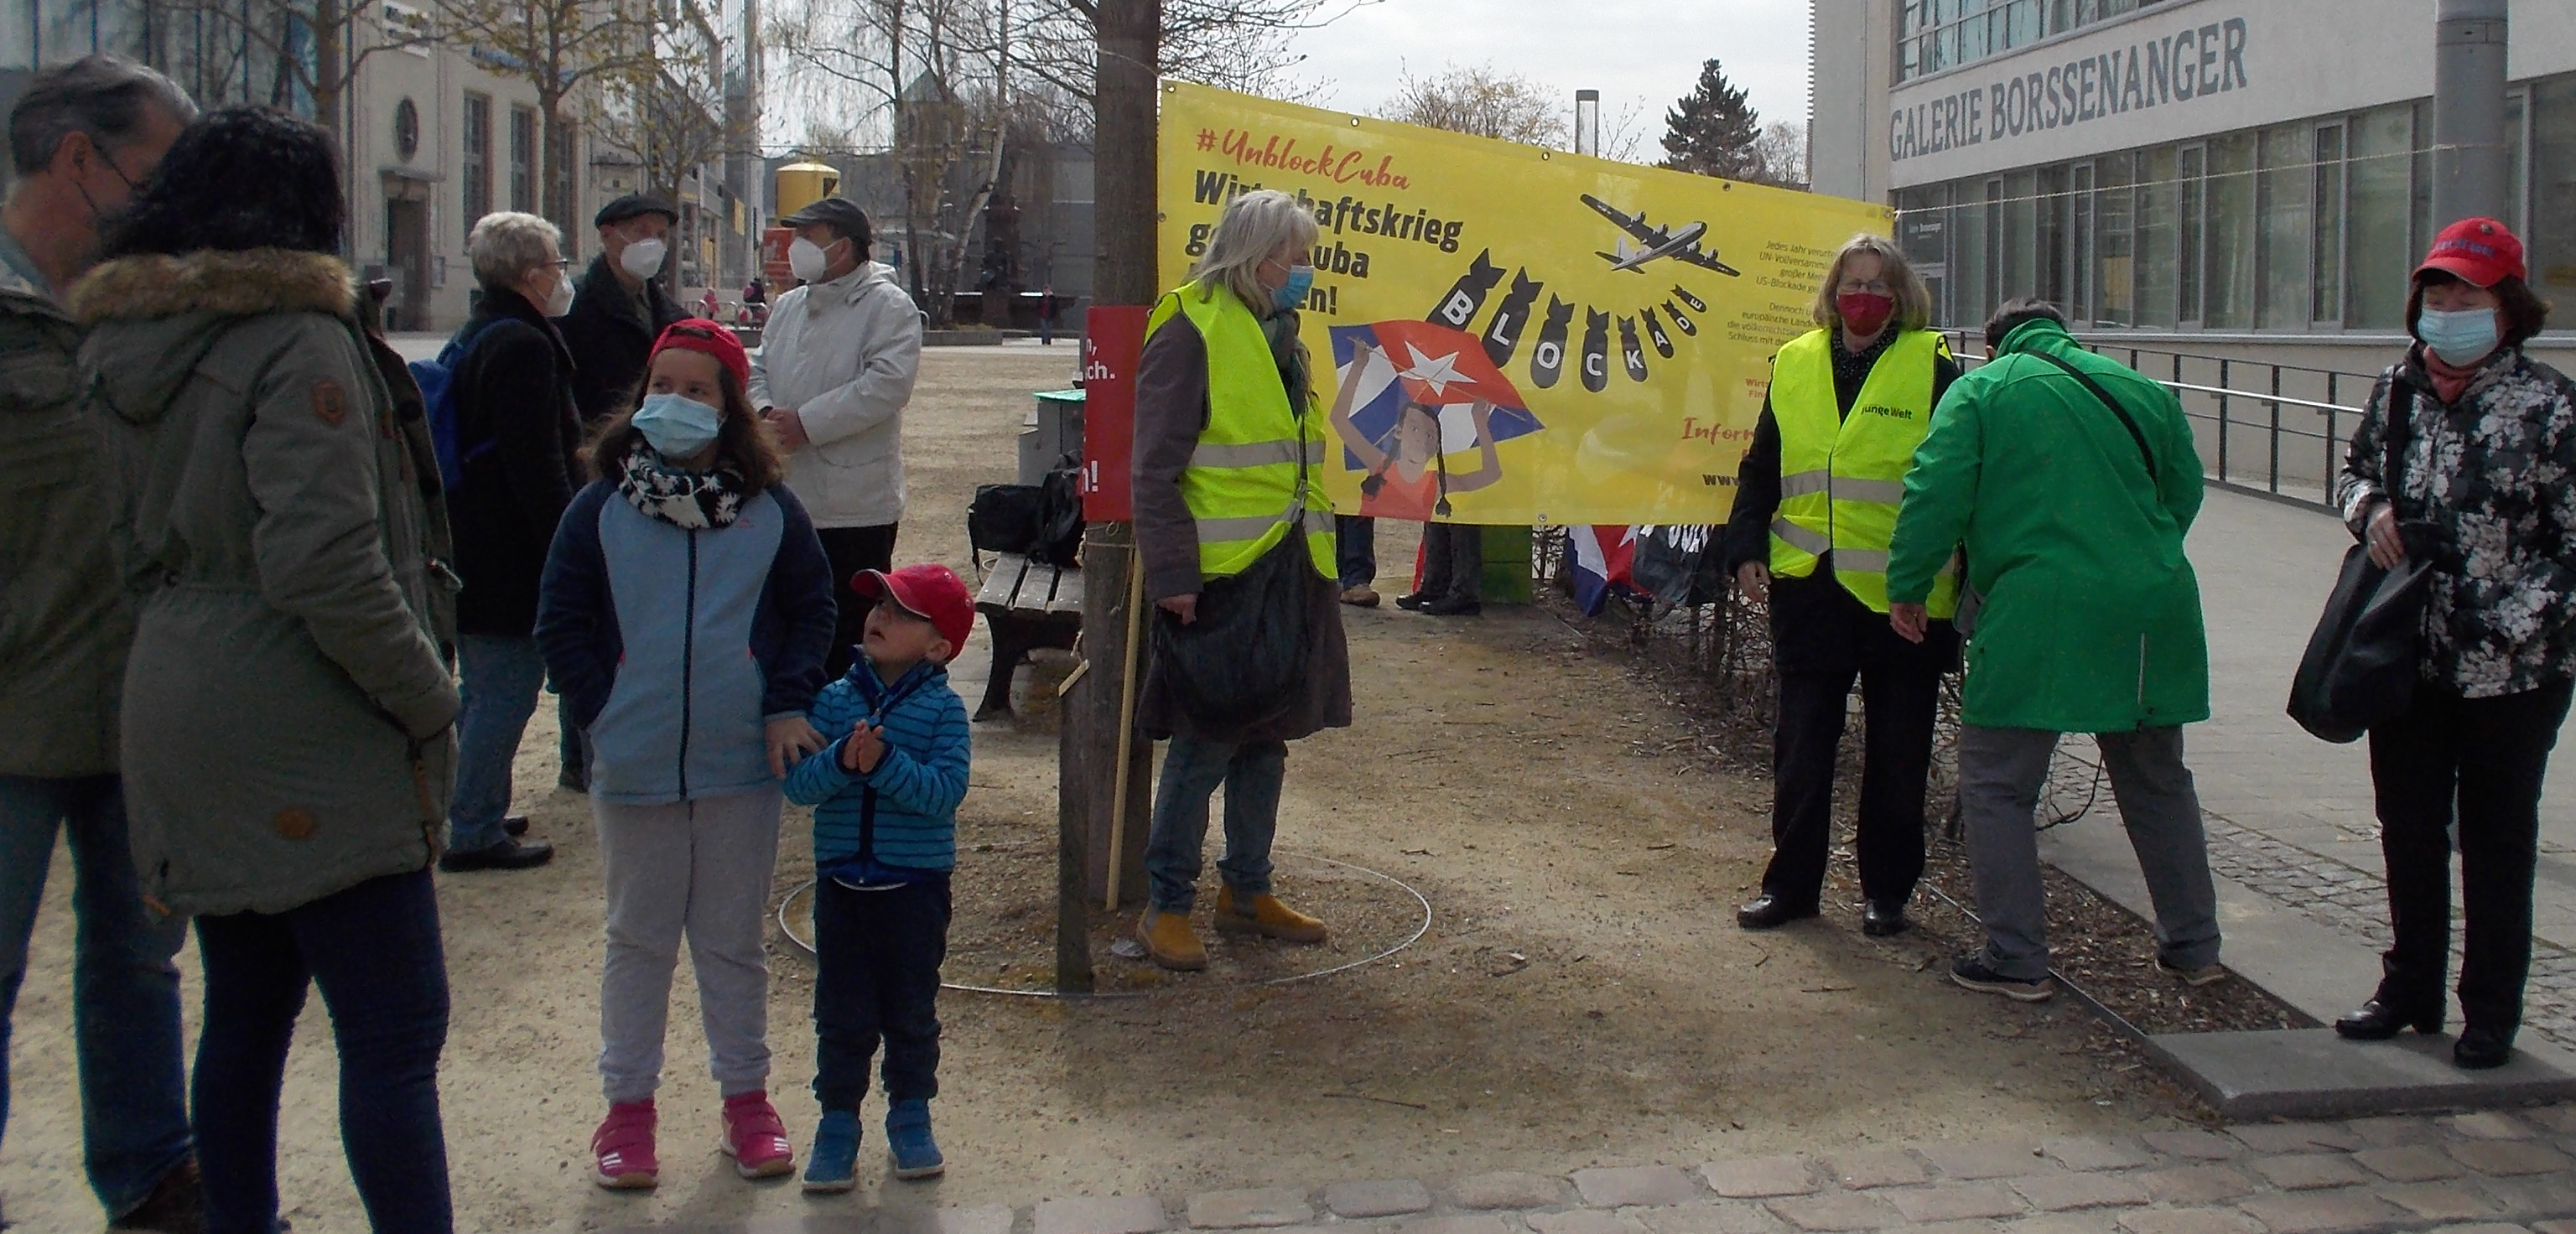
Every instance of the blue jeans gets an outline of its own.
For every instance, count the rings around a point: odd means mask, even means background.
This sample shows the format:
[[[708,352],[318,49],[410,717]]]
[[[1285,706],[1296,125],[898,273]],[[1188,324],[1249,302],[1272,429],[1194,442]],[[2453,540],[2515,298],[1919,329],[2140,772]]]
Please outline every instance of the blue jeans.
[[[1194,903],[1197,879],[1201,873],[1210,794],[1222,783],[1226,791],[1224,822],[1226,851],[1218,866],[1222,880],[1242,896],[1270,892],[1271,852],[1287,747],[1279,740],[1254,741],[1236,745],[1176,736],[1170,740],[1151,816],[1145,862],[1150,881],[1149,901],[1157,911],[1187,913]]]
[[[1377,572],[1374,544],[1374,518],[1336,514],[1336,548],[1338,581],[1344,589],[1373,585]]]
[[[329,1011],[338,1060],[341,1140],[371,1228],[379,1234],[448,1234],[454,1224],[436,1078],[448,1025],[449,997],[433,881],[427,869],[379,877],[280,914],[245,913],[199,918],[197,928],[205,981],[205,1011],[192,1085],[208,1234],[275,1234],[277,1227],[276,1147],[280,1092],[293,1032],[309,986],[318,986]]]
[[[494,846],[508,838],[501,825],[509,807],[514,759],[544,685],[544,666],[534,638],[467,635],[459,637],[461,711],[457,719],[458,766],[450,819],[449,850],[472,851]]]
[[[118,779],[111,775],[74,778],[0,777],[0,1130],[7,1119],[9,1022],[22,982],[58,825],[66,833],[73,861],[75,926],[74,1017],[87,1175],[110,1219],[130,1213],[192,1149],[184,1094],[178,972],[170,960],[187,935],[185,920],[155,922],[141,902]]]

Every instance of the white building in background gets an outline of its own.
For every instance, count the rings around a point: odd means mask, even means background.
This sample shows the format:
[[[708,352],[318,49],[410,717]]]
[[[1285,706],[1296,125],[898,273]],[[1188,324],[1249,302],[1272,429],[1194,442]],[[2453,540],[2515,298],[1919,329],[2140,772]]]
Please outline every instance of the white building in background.
[[[1818,0],[1813,6],[1812,174],[1816,191],[1896,205],[1900,240],[1930,281],[1944,326],[1975,328],[2002,299],[2036,293],[2057,302],[2094,343],[2374,373],[2400,344],[2408,274],[2438,228],[2430,217],[2434,0]],[[2576,362],[2576,0],[2513,0],[2510,12],[2511,225],[2528,241],[2532,285],[2560,308],[2537,352],[2565,367]]]
[[[353,48],[366,49],[344,103],[350,260],[365,276],[392,279],[391,322],[403,330],[448,330],[465,320],[473,281],[464,245],[474,221],[494,209],[544,213],[544,127],[535,88],[524,70],[486,49],[444,45],[397,46],[426,19],[430,0],[379,0],[346,25]],[[310,43],[245,36],[240,14],[270,30],[292,30],[290,13],[310,6],[266,0],[0,0],[0,113],[14,100],[33,71],[101,51],[144,61],[169,74],[205,108],[241,103],[276,104],[313,116],[315,106],[285,57],[300,46],[309,64]],[[760,221],[757,155],[747,148],[737,161],[741,183],[719,159],[690,178],[684,203],[691,243],[673,246],[684,264],[683,294],[694,299],[697,282],[712,274],[737,297]],[[607,199],[641,188],[639,169],[597,133],[598,99],[577,94],[565,104],[560,218],[566,256],[583,263],[596,245],[590,218]],[[760,74],[757,0],[723,0],[728,105],[757,132]]]

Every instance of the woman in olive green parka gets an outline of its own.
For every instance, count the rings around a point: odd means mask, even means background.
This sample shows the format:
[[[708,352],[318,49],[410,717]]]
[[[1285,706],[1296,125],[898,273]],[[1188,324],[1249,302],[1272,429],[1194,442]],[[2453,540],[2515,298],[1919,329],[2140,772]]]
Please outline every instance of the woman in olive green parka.
[[[431,865],[446,810],[458,698],[445,653],[454,629],[427,436],[382,366],[361,319],[359,293],[340,258],[344,212],[333,140],[315,125],[267,108],[231,107],[207,115],[181,135],[68,306],[89,332],[80,357],[109,469],[111,536],[137,616],[123,694],[121,748],[134,852],[145,894],[164,912],[194,918],[205,991],[190,1103],[209,1229],[274,1229],[279,1203],[275,1166],[277,1101],[299,1011],[314,986],[328,1006],[338,1059],[342,1141],[372,1230],[447,1234],[453,1223],[436,1083],[450,1006]]]

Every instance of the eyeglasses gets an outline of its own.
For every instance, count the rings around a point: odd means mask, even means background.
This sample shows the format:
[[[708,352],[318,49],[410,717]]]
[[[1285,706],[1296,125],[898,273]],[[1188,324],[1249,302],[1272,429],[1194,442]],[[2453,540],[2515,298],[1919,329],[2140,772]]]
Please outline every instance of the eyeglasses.
[[[1893,295],[1893,287],[1884,280],[1861,281],[1846,279],[1837,284],[1837,294],[1849,295],[1858,294]]]

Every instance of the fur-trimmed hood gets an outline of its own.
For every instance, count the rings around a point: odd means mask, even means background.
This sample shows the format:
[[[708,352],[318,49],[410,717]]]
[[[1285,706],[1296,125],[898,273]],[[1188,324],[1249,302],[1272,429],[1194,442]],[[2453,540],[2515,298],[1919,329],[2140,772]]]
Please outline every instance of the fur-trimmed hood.
[[[353,313],[358,291],[346,265],[332,255],[273,248],[241,251],[201,251],[183,256],[141,255],[102,262],[73,286],[67,304],[77,322],[89,327],[108,320],[157,319],[202,312],[219,317],[244,317],[284,311],[310,311],[345,317]]]
[[[280,249],[204,251],[177,257],[147,254],[100,263],[71,288],[66,304],[75,320],[90,329],[82,350],[83,365],[111,411],[130,422],[145,423],[159,418],[221,340],[249,319],[312,313],[339,319],[354,329],[358,291],[345,264],[331,255]]]

